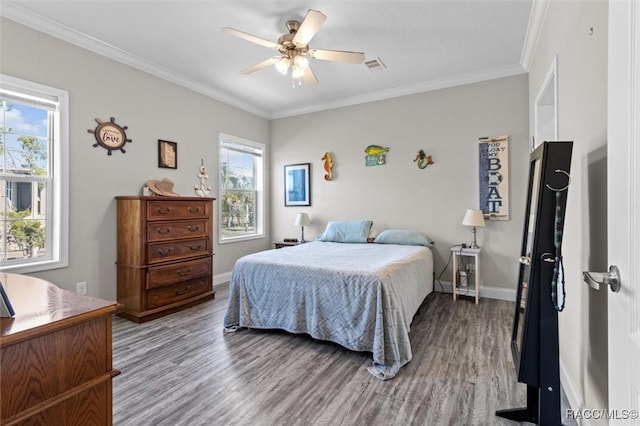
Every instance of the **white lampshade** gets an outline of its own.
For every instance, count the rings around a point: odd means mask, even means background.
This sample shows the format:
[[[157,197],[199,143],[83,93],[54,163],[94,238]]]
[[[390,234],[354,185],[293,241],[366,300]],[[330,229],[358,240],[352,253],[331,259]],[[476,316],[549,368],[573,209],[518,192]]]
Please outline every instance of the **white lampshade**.
[[[277,63],[276,61],[275,67],[281,74],[286,75],[288,71],[291,61],[288,57],[282,57]]]
[[[294,225],[297,226],[306,226],[310,225],[310,221],[309,217],[307,213],[302,213],[302,212],[297,214],[296,219]]]
[[[468,209],[463,219],[462,224],[466,226],[481,227],[485,226],[484,216],[482,211],[480,210]]]

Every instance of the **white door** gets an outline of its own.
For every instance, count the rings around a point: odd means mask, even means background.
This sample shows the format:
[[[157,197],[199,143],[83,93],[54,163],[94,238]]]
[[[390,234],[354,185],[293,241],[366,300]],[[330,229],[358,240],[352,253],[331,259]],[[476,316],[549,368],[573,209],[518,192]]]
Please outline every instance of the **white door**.
[[[623,417],[634,415],[637,411],[629,413],[623,410],[640,410],[640,282],[640,187],[640,7],[637,0],[609,0],[608,126],[608,263],[619,267],[622,287],[618,293],[608,293],[609,381],[609,407],[613,414],[610,425],[640,425],[640,418],[632,421]]]

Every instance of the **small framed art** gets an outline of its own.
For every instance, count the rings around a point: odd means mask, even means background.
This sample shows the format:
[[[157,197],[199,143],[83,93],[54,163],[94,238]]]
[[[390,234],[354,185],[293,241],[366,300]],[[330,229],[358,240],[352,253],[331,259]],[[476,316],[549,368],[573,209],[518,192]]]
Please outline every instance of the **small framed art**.
[[[284,188],[285,206],[311,206],[310,181],[310,163],[302,163],[299,164],[284,165]]]
[[[177,143],[163,140],[158,140],[158,167],[163,168],[177,169]]]

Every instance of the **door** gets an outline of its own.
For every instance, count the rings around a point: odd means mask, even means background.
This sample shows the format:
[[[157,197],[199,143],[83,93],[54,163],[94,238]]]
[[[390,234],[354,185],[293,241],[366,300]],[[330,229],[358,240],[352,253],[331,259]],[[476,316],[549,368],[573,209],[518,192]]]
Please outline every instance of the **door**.
[[[640,410],[640,275],[640,67],[640,7],[636,0],[610,0],[609,7],[608,119],[608,250],[609,264],[619,266],[622,287],[618,293],[608,293],[608,325],[609,347],[608,357],[609,379],[609,410],[615,410],[611,425],[630,423],[623,410]],[[640,424],[639,418],[630,424]]]

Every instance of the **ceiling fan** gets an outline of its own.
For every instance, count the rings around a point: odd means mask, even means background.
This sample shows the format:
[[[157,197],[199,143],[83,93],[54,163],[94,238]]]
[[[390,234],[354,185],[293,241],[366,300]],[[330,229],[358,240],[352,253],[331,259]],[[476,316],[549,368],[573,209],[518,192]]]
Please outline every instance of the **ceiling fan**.
[[[250,74],[268,67],[274,65],[281,74],[287,75],[290,68],[293,81],[293,85],[300,84],[312,85],[317,84],[318,80],[309,65],[308,57],[321,60],[359,64],[364,62],[364,53],[358,52],[316,49],[311,49],[308,44],[318,31],[320,27],[325,21],[327,17],[320,11],[309,9],[302,22],[294,20],[288,20],[285,25],[289,32],[283,35],[275,42],[228,27],[222,28],[222,32],[277,50],[280,54],[240,71],[245,74]]]

